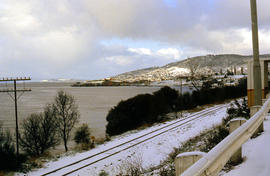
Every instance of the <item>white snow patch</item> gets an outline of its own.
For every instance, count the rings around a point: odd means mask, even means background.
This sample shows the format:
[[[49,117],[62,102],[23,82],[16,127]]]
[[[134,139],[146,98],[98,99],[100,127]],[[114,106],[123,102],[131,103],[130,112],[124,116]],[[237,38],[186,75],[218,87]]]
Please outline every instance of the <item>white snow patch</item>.
[[[190,70],[186,68],[174,67],[172,67],[166,70],[170,73],[171,76],[186,75],[190,73]]]
[[[206,154],[205,152],[198,151],[194,151],[192,152],[188,152],[182,153],[177,155],[177,157],[181,157],[193,155],[202,155],[202,156]]]
[[[254,139],[249,139],[246,143],[242,145],[242,154],[244,158],[244,162],[236,167],[225,175],[226,176],[256,176],[269,176],[270,174],[270,163],[269,165],[270,157],[270,150],[269,152],[270,146],[270,116],[267,116],[265,122],[264,120],[264,125],[265,131],[259,136]]]

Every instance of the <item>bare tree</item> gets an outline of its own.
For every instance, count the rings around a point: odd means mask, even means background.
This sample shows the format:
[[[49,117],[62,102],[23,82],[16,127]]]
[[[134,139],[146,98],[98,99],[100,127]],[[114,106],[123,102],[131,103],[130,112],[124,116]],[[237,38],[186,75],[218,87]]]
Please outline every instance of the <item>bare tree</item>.
[[[48,149],[48,148],[56,146],[58,144],[59,144],[58,126],[58,122],[56,118],[56,110],[52,104],[48,104],[44,109],[43,116],[41,123],[41,137],[40,142],[44,149]]]
[[[199,83],[198,78],[195,78],[199,75],[196,75],[196,72],[199,67],[199,63],[194,60],[188,59],[188,60],[187,64],[189,69],[190,69],[190,79],[193,86],[196,90],[199,90]]]
[[[74,127],[76,123],[78,123],[80,115],[79,114],[78,107],[75,103],[75,100],[73,96],[68,94],[67,93],[63,91],[59,91],[56,97],[55,96],[54,108],[56,112],[56,116],[58,120],[58,127],[60,131],[60,135],[63,140],[66,152],[67,151],[68,151],[67,143],[70,137],[71,132]]]
[[[48,149],[55,146],[59,143],[59,138],[57,134],[57,122],[55,116],[55,111],[52,105],[47,105],[45,108],[43,113],[36,114],[32,114],[26,119],[22,122],[22,131],[20,137],[20,143],[23,149],[24,150],[28,153],[32,155],[38,155],[42,154]]]
[[[199,67],[199,63],[194,60],[195,59],[191,60],[193,59],[188,59],[187,66],[188,64],[188,67],[190,70],[191,77],[195,77],[196,72]]]

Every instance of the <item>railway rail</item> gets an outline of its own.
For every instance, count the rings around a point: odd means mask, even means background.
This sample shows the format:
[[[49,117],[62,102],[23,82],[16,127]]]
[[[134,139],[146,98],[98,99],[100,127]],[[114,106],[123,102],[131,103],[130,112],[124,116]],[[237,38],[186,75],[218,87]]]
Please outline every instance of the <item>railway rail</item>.
[[[80,170],[90,166],[98,162],[108,158],[119,153],[129,149],[140,144],[148,141],[169,131],[177,128],[196,120],[207,117],[207,115],[220,111],[224,108],[228,106],[228,104],[224,104],[226,105],[220,105],[200,111],[192,114],[187,117],[183,118],[180,119],[172,123],[163,126],[159,128],[152,131],[146,133],[135,138],[128,140],[117,145],[111,147],[95,154],[91,155],[79,160],[58,168],[45,173],[41,174],[42,176],[57,175],[64,175],[64,176],[73,174]]]

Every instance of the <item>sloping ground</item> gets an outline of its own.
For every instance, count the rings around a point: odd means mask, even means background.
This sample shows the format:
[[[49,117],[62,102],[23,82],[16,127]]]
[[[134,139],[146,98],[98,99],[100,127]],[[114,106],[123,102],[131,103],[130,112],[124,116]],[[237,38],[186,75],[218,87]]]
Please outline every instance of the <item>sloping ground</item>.
[[[162,67],[154,67],[138,70],[133,71],[125,73],[112,77],[112,78],[120,80],[126,80],[130,79],[141,80],[159,80],[157,79],[166,80],[173,79],[178,76],[186,76],[190,75],[190,69],[192,66],[197,75],[198,74],[203,75],[201,74],[218,73],[221,71],[224,73],[228,69],[234,71],[234,66],[239,74],[242,67],[246,74],[247,65],[247,61],[253,57],[251,56],[247,56],[232,54],[224,54],[222,55],[209,55],[192,57],[187,59],[172,63],[166,65]],[[270,55],[260,55],[260,58],[269,58]]]
[[[244,158],[244,162],[236,167],[228,173],[223,176],[269,176],[270,174],[270,117],[269,114],[264,122],[264,127],[265,131],[261,135],[256,138],[248,140],[242,147],[242,154]]]
[[[73,175],[89,175],[94,176],[99,174],[101,170],[105,170],[110,175],[117,175],[120,171],[125,169],[124,166],[130,163],[137,163],[141,166],[146,169],[155,166],[159,165],[163,160],[167,158],[169,154],[173,151],[174,147],[179,147],[181,143],[199,134],[204,130],[221,123],[222,118],[226,116],[226,110],[229,105],[224,106],[219,105],[208,109],[212,109],[218,107],[222,107],[222,108],[209,114],[205,116],[201,116],[196,120],[189,122],[184,125],[169,131],[168,132],[141,144],[124,151],[118,153],[108,158],[98,162],[81,170],[72,174]],[[57,161],[53,161],[49,162],[41,169],[29,173],[26,175],[41,175],[53,169],[70,163],[81,159],[87,156],[95,154],[105,149],[119,144],[132,138],[135,138],[144,134],[150,131],[153,131],[174,122],[175,121],[171,121],[163,124],[159,124],[157,125],[138,132],[125,134],[124,136],[119,136],[111,141],[107,143],[89,151],[82,153],[75,154],[74,156],[68,156],[61,158]],[[108,151],[103,155],[112,153],[115,151]],[[56,173],[52,175],[57,175]]]

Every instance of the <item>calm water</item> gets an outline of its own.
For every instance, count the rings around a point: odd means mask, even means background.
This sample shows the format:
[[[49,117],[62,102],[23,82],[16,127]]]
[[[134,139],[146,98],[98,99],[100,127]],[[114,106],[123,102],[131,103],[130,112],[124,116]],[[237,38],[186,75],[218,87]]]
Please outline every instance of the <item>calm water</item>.
[[[28,83],[26,87],[31,87],[32,91],[30,92],[25,92],[20,98],[18,102],[18,110],[19,122],[26,118],[29,114],[43,111],[43,107],[48,103],[52,102],[58,90],[62,90],[66,91],[74,96],[79,107],[80,115],[81,113],[80,123],[87,123],[90,127],[93,135],[99,137],[104,137],[105,133],[106,120],[106,116],[108,112],[112,107],[116,106],[119,101],[127,99],[134,96],[138,94],[147,93],[151,93],[160,89],[157,87],[70,87],[69,84],[57,83]],[[14,102],[11,98],[7,93],[0,93],[0,122],[2,122],[4,127],[8,128],[12,130],[15,128]]]

